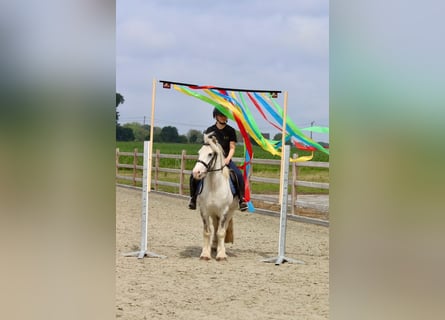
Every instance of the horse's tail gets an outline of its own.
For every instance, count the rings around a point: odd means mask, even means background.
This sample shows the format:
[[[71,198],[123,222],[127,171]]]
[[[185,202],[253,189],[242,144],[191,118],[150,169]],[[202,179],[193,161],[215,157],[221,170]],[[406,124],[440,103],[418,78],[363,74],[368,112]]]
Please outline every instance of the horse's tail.
[[[225,243],[232,243],[234,242],[233,225],[233,218],[231,218],[229,222],[228,226],[226,230]]]

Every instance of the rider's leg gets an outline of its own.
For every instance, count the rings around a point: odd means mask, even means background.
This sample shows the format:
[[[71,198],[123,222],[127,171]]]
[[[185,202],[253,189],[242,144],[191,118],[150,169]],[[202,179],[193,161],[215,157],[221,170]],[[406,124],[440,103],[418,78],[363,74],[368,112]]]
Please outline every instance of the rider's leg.
[[[197,209],[196,208],[197,192],[199,181],[193,178],[192,174],[190,177],[190,200],[188,207],[189,209],[193,210]]]
[[[241,171],[232,160],[229,164],[228,166],[234,171],[237,176],[239,193],[239,202],[240,210],[243,211],[247,210],[247,204],[244,198],[245,190],[245,185],[242,173]]]

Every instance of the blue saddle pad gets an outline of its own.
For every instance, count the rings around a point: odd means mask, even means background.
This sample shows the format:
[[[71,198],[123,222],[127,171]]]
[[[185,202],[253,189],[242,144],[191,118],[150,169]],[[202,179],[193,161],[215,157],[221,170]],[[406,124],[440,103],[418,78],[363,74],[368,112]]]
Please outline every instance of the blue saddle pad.
[[[231,191],[233,196],[237,195],[235,184],[232,179],[231,177],[229,180],[229,182]],[[205,178],[204,180],[200,180],[197,187],[197,194],[200,194],[202,191],[203,185]]]
[[[237,194],[235,185],[232,179],[230,177],[229,181],[230,187],[232,194],[233,195],[235,196]]]

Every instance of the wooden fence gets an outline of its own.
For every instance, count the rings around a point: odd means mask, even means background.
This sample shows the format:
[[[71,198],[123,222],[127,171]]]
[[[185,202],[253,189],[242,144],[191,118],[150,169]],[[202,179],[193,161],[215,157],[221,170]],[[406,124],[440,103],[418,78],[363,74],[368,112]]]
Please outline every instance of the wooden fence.
[[[181,155],[175,154],[161,154],[159,148],[153,156],[154,163],[152,169],[152,174],[151,189],[157,191],[160,186],[165,186],[177,188],[179,195],[189,195],[189,177],[192,171],[186,169],[187,165],[187,161],[193,161],[194,164],[197,159],[197,155],[187,155],[184,149]],[[137,164],[143,160],[143,153],[139,153],[137,148],[132,152],[121,152],[116,147],[116,179],[131,181],[131,184],[136,185],[142,181],[142,175],[143,165]],[[302,186],[310,188],[323,189],[329,190],[329,183],[305,181],[298,180],[298,167],[305,167],[329,168],[329,162],[318,162],[311,161],[307,162],[291,162],[290,166],[291,168],[288,181],[290,187],[291,199],[291,206],[292,214],[295,214],[297,197],[297,186]],[[252,170],[249,178],[249,183],[254,182],[280,185],[280,178],[270,178],[255,176],[253,173],[255,164],[273,165],[279,167],[282,162],[278,159],[256,159],[254,158],[252,162]],[[266,201],[279,205],[279,199],[278,195],[251,194],[251,200]],[[179,163],[179,168],[160,167],[160,159],[175,159]],[[179,181],[175,182],[161,180],[160,173],[171,173],[179,175]],[[133,162],[130,164],[119,163],[121,156],[133,157]],[[232,158],[237,163],[242,163],[244,159],[238,158]],[[126,174],[122,174],[120,169],[125,169]],[[292,158],[297,158],[295,153]]]

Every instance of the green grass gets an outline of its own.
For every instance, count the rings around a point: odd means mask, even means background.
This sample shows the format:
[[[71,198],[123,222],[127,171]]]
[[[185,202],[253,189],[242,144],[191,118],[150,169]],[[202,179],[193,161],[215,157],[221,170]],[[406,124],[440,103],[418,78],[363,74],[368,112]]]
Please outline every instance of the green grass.
[[[181,154],[182,150],[186,150],[187,154],[192,155],[196,155],[201,145],[199,144],[191,144],[169,143],[160,143],[154,142],[153,147],[153,152],[158,149],[165,154]],[[143,152],[143,142],[123,142],[117,141],[115,146],[121,150],[119,151],[128,152],[132,152],[136,147],[139,152]],[[254,157],[260,159],[279,159],[279,156],[274,156],[269,153],[258,146],[253,146]],[[313,159],[311,161],[329,162],[329,155],[319,151],[315,151]],[[312,153],[309,151],[300,150],[292,146],[290,152],[292,154],[296,153],[300,156],[306,156]],[[235,157],[244,157],[244,150],[243,146],[238,145],[235,153]]]
[[[162,154],[175,154],[180,155],[182,150],[186,150],[187,155],[196,155],[201,145],[197,144],[159,143],[155,142],[153,146],[153,154],[158,148]],[[300,167],[298,171],[298,180],[329,183],[329,169],[325,168]],[[275,178],[279,178],[280,165],[271,165],[253,164],[253,176]],[[258,183],[252,182],[251,187],[252,192],[258,194],[275,193],[279,193],[279,184],[274,184]],[[136,147],[139,153],[143,153],[143,142],[116,142],[116,146],[122,152],[133,152]],[[274,159],[279,160],[280,158],[271,154],[257,146],[253,146],[254,156],[255,159]],[[160,159],[160,166],[171,168],[180,169],[180,159]],[[328,194],[329,190],[309,188],[299,186],[297,192],[301,193],[322,194]],[[179,182],[179,175],[171,173],[159,173],[159,177],[161,181]],[[320,161],[325,162],[329,161],[329,156],[321,152],[315,151],[313,161]],[[296,153],[300,156],[310,155],[311,152],[299,150],[292,146],[291,154]],[[119,162],[129,164],[133,164],[133,157],[129,156],[121,156]],[[244,158],[244,148],[241,146],[237,146],[235,157]],[[159,190],[170,192],[178,192],[177,188],[163,186],[159,186]],[[132,169],[120,169],[118,174],[128,175],[132,176]],[[194,161],[186,161],[186,169],[191,170],[194,165]],[[138,158],[138,165],[143,165],[143,157]],[[131,183],[131,182],[123,180],[118,183]],[[141,177],[142,172],[138,172],[138,177]]]

